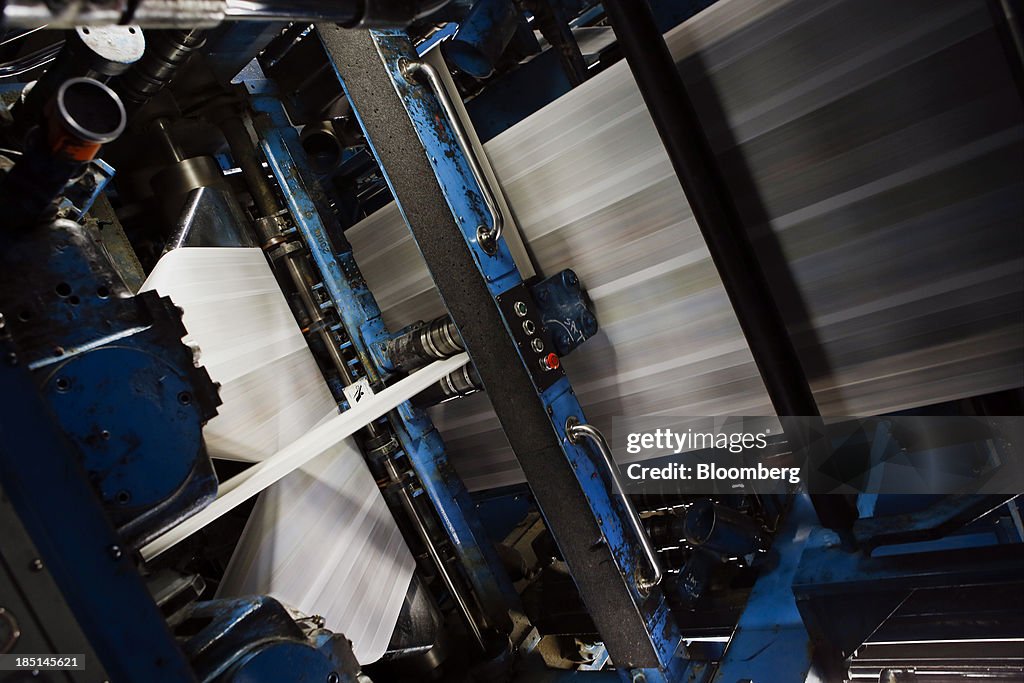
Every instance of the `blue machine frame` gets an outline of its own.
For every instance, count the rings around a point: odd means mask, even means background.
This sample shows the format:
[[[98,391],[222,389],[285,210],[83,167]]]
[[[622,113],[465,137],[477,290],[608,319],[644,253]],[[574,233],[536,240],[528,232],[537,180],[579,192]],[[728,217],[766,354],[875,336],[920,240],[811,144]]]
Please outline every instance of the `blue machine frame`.
[[[6,340],[0,346],[5,362],[0,365],[0,392],[18,399],[5,403],[0,422],[4,439],[0,440],[0,481],[3,495],[10,499],[39,551],[42,567],[50,572],[78,622],[113,680],[185,682],[195,680],[188,662],[172,636],[165,621],[135,569],[130,553],[124,549],[81,467],[77,466],[71,445],[63,438],[26,367],[19,364],[18,354]]]
[[[373,384],[389,374],[381,351],[392,336],[384,325],[379,307],[360,274],[350,249],[336,253],[323,218],[332,215],[316,200],[324,193],[307,163],[299,135],[289,120],[269,81],[248,81],[246,85],[254,94],[252,104],[259,117],[257,125],[261,148],[277,181],[283,189],[295,225],[323,277],[329,304],[334,307],[367,377]],[[402,449],[439,516],[482,609],[492,623],[500,623],[507,618],[508,607],[517,605],[518,598],[482,525],[477,517],[468,492],[448,461],[443,441],[426,413],[406,402],[398,408],[392,421]]]
[[[585,447],[571,442],[564,431],[569,419],[586,420],[568,378],[561,377],[549,386],[536,385],[536,394],[625,585],[642,617],[658,666],[618,671],[618,676],[633,683],[680,681],[732,683],[745,680],[790,682],[804,680],[813,667],[812,644],[837,648],[845,658],[877,621],[890,614],[908,590],[951,586],[1019,584],[1024,562],[1024,543],[987,521],[940,540],[874,549],[875,537],[859,538],[861,548],[844,547],[835,533],[822,529],[806,496],[795,496],[773,543],[776,562],[760,573],[735,631],[717,665],[688,656],[679,627],[659,589],[647,593],[637,572],[642,554],[625,516],[629,514],[610,491],[601,465]],[[195,677],[79,466],[26,367],[7,340],[0,339],[0,389],[19,400],[6,403],[2,419],[0,482],[58,586],[113,679],[187,682]],[[392,335],[383,323],[378,305],[361,277],[350,247],[337,252],[330,235],[339,235],[319,184],[272,83],[264,80],[247,80],[261,149],[283,193],[295,226],[323,277],[326,306],[334,307],[348,341],[340,349],[353,353],[352,376],[363,374],[373,383],[386,382],[392,369],[382,350]],[[370,34],[495,307],[502,312],[500,298],[524,283],[503,240],[492,254],[479,243],[478,226],[489,223],[488,207],[450,123],[430,90],[406,77],[401,61],[419,58],[413,45],[402,31],[377,31]],[[443,441],[426,413],[407,402],[389,416],[403,452],[441,521],[485,615],[494,621],[518,606],[518,599],[464,486],[448,460]],[[897,526],[891,519],[870,517],[886,500],[861,495],[862,531]],[[844,622],[829,623],[830,610],[848,610],[853,617]],[[565,678],[608,678],[607,672],[574,672]],[[930,529],[948,520],[936,513],[923,516]],[[505,334],[513,338],[515,321],[501,313]],[[352,107],[372,146],[372,137],[351,95]],[[1021,534],[1019,504],[1011,500],[1009,509]],[[381,156],[372,149],[391,189],[398,196]],[[520,349],[519,361],[526,367],[534,360]],[[335,69],[348,96],[343,70]],[[990,549],[985,556],[970,549],[980,546]],[[583,595],[588,605],[603,596]]]

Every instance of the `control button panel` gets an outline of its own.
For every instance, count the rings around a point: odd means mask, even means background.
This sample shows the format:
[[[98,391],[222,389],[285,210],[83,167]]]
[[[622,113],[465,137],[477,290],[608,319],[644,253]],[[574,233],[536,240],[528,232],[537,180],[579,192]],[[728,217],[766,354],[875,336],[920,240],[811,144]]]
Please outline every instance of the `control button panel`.
[[[538,390],[542,392],[554,384],[564,374],[549,331],[543,325],[541,312],[536,304],[528,287],[523,283],[496,297],[499,307],[513,338]]]

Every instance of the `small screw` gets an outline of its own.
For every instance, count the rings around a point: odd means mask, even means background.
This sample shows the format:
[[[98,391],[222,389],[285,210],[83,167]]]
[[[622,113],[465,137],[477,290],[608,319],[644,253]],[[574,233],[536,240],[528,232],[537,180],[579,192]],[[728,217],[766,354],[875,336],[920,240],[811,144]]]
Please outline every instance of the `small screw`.
[[[39,572],[44,568],[44,564],[40,558],[35,558],[30,564],[30,569],[35,572]]]
[[[119,560],[123,556],[123,552],[121,546],[114,544],[116,545],[111,545],[108,549],[110,556],[115,560]]]

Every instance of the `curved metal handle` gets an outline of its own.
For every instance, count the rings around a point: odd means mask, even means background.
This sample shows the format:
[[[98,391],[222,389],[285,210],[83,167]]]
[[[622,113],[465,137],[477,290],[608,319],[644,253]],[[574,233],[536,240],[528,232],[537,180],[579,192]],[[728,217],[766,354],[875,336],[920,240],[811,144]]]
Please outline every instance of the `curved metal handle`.
[[[454,132],[458,143],[466,158],[475,181],[479,188],[490,215],[491,223],[490,229],[483,225],[477,227],[477,239],[483,249],[490,255],[496,252],[497,242],[503,231],[504,217],[481,167],[453,103],[436,69],[426,62],[403,59],[399,63],[400,70],[405,80],[413,81],[421,77],[425,80],[438,100]]]
[[[580,423],[576,417],[570,417],[566,423],[566,435],[571,443],[578,445],[583,438],[591,440],[596,446],[603,458],[611,479],[615,494],[620,497],[632,527],[641,545],[652,573],[650,578],[639,577],[637,581],[638,588],[645,592],[658,585],[664,576],[660,562],[636,510],[625,491],[619,475],[618,469],[613,459],[609,445],[600,431],[591,425]]]

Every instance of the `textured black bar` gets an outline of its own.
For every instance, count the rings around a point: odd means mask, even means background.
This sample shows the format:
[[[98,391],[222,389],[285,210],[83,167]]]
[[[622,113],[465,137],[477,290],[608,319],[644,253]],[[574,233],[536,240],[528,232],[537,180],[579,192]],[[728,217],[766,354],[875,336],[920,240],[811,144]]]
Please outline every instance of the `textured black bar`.
[[[804,371],[748,235],[740,219],[726,183],[721,176],[716,159],[669,50],[657,26],[647,0],[607,0],[604,6],[617,39],[665,147],[731,302],[776,412],[781,416],[816,416],[820,414]],[[821,523],[832,528],[850,528],[856,514],[844,496],[811,496]]]
[[[641,613],[607,545],[600,542],[602,534],[542,404],[460,230],[447,205],[429,161],[369,33],[320,24],[316,28],[339,74],[378,156],[449,313],[457,325],[490,400],[591,615],[618,668],[658,667],[658,660]]]

